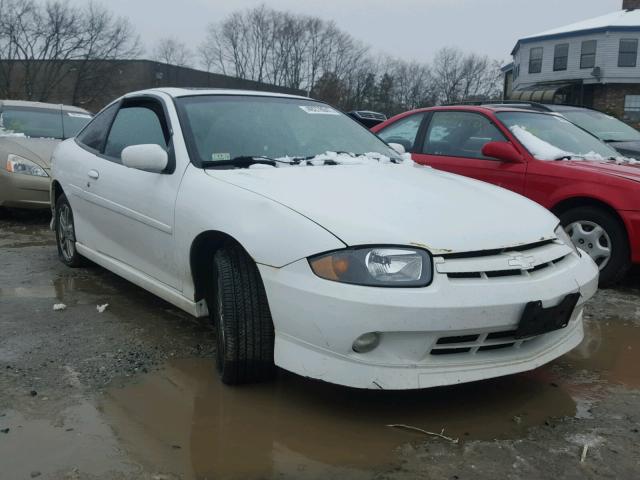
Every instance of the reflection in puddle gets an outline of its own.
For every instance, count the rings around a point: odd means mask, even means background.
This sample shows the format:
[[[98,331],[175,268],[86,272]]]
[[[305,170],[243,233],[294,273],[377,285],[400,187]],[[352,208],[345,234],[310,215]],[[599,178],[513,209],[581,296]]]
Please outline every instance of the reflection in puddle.
[[[92,277],[74,276],[68,276],[64,277],[59,277],[52,281],[50,285],[0,288],[0,297],[29,298],[55,298],[62,301],[67,296],[76,294],[97,295],[103,295],[115,292],[115,288]]]
[[[603,379],[610,383],[617,383],[636,388],[640,387],[640,328],[629,323],[625,323],[618,319],[613,318],[602,321],[593,320],[586,323],[585,338],[581,345],[564,357],[561,361],[574,369],[581,369],[598,374]]]
[[[465,439],[513,438],[523,435],[530,426],[541,424],[550,417],[582,415],[598,397],[604,382],[622,383],[629,386],[640,386],[637,366],[640,341],[640,329],[630,324],[588,322],[585,342],[576,350],[553,365],[528,373],[453,387],[404,392],[358,391],[309,380],[281,371],[278,381],[270,384],[236,387],[221,385],[211,360],[183,360],[173,362],[161,372],[142,377],[138,383],[121,388],[111,388],[102,406],[107,419],[124,445],[139,462],[189,478],[260,478],[288,474],[294,477],[317,478],[338,470],[345,476],[363,476],[394,461],[394,449],[408,441],[425,439],[422,435],[388,428],[386,424],[406,424],[437,432],[444,428],[449,436]]]
[[[385,425],[395,423],[409,424],[433,431],[445,428],[448,436],[487,439],[522,435],[529,425],[542,423],[548,417],[575,414],[575,403],[563,389],[552,386],[546,374],[534,373],[449,388],[408,392],[357,391],[308,380],[282,372],[278,381],[271,384],[233,388],[222,385],[218,379],[211,360],[185,360],[174,362],[162,372],[143,377],[139,384],[111,389],[103,407],[107,419],[137,460],[189,478],[241,478],[306,470],[306,475],[314,474],[311,470],[340,467],[348,468],[350,473],[383,466],[393,460],[394,449],[407,441],[424,438],[417,434],[391,429]]]

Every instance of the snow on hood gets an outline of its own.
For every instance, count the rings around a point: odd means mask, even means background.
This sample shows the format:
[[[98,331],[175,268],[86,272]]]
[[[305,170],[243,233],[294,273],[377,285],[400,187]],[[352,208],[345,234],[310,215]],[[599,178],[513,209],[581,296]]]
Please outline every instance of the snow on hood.
[[[378,164],[384,164],[395,163],[408,165],[412,165],[413,161],[410,154],[406,153],[402,154],[399,159],[393,159],[383,154],[376,152],[370,152],[358,155],[344,152],[336,152],[329,151],[308,158],[290,157],[281,157],[274,159],[275,165],[257,164],[252,165],[248,168],[255,169],[262,169],[290,167],[297,166],[301,167],[310,166],[345,165]]]
[[[634,165],[640,162],[634,159],[621,156],[614,159],[606,158],[595,152],[589,152],[585,154],[578,154],[560,149],[538,137],[522,126],[514,125],[509,129],[516,137],[529,151],[536,159],[543,160],[555,160],[564,159],[603,162],[612,161],[619,165],[626,164]]]
[[[411,245],[421,246],[436,254],[482,250],[517,246],[555,237],[554,230],[558,223],[557,219],[545,209],[521,196],[486,183],[439,171],[407,161],[400,164],[382,163],[368,156],[360,164],[336,165],[317,168],[268,168],[221,170],[213,169],[205,170],[208,175],[271,199],[298,212],[330,231],[348,245],[378,244]],[[287,239],[288,232],[282,232],[283,240]]]

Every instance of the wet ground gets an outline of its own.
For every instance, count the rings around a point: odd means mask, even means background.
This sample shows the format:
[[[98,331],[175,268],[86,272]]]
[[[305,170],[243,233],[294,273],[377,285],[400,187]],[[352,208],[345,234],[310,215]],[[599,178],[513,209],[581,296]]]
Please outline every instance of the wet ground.
[[[213,360],[214,334],[205,321],[194,320],[166,303],[99,267],[71,270],[59,264],[47,216],[21,215],[0,220],[0,480],[45,478],[58,479],[333,479],[356,478],[401,479],[640,478],[640,272],[634,271],[618,289],[599,292],[587,310],[585,342],[573,352],[533,372],[459,386],[412,392],[359,391],[307,380],[282,371],[274,383],[230,389],[217,380]],[[413,430],[387,426],[402,424],[442,434],[445,438]],[[53,304],[65,303],[64,310],[53,311]],[[109,304],[101,313],[97,305]]]

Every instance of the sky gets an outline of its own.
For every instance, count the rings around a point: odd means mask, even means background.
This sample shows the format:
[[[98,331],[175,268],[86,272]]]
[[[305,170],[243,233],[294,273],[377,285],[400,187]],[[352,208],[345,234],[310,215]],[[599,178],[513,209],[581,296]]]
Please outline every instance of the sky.
[[[509,53],[518,38],[621,9],[622,0],[108,0],[104,3],[115,13],[129,18],[140,35],[148,54],[160,37],[172,36],[194,48],[202,41],[208,24],[220,21],[233,11],[264,4],[270,7],[333,20],[344,30],[372,47],[373,51],[398,57],[408,60],[429,61],[437,50],[444,46],[456,46],[466,51],[473,51],[504,62],[509,61]]]

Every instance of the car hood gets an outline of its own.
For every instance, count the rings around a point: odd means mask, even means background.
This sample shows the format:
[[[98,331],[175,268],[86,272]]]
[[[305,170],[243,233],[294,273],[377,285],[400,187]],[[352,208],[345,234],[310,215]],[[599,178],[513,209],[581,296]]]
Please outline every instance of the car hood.
[[[619,177],[638,182],[640,182],[640,162],[633,164],[629,162],[625,162],[619,163],[613,160],[593,161],[580,161],[576,160],[566,161],[561,161],[574,168],[586,171],[604,174]]]
[[[558,220],[544,208],[519,195],[486,183],[416,165],[381,164],[377,165],[350,165],[256,169],[206,170],[208,175],[269,198],[298,212],[331,232],[348,245],[382,244],[414,245],[426,248],[435,254],[475,251],[516,246],[553,238]],[[295,241],[290,232],[282,232],[283,249],[288,241]]]
[[[39,138],[35,138],[15,136],[4,136],[0,138],[0,147],[10,153],[22,156],[39,164],[41,167],[49,169],[51,164],[51,157],[55,148],[61,141],[57,139]]]
[[[614,148],[621,154],[625,156],[640,160],[640,141],[629,141],[625,142],[607,142],[607,144]]]

